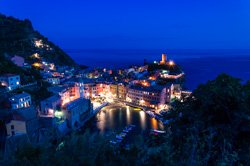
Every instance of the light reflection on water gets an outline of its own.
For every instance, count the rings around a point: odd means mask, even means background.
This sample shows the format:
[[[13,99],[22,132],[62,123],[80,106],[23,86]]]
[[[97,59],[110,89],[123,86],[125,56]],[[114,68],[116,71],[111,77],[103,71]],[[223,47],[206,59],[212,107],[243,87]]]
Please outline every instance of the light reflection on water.
[[[103,134],[112,131],[119,131],[123,129],[126,125],[132,124],[136,126],[136,129],[138,133],[152,129],[160,129],[160,130],[164,129],[163,125],[155,119],[154,118],[150,118],[144,111],[138,111],[131,107],[119,105],[111,105],[102,109],[96,116],[96,121],[94,121],[92,126],[98,130]]]
[[[144,118],[146,118],[145,114],[147,114],[143,111],[141,111],[139,112],[140,116],[140,122],[142,130],[145,130],[146,128],[146,119]]]
[[[126,116],[127,124],[131,124],[131,121],[130,110],[129,106],[126,106]]]

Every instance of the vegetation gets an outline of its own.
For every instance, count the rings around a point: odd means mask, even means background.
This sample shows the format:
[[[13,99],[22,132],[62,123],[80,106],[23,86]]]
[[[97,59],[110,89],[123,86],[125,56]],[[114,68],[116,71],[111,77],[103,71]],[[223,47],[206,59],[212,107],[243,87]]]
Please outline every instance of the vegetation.
[[[22,56],[25,60],[29,60],[29,57],[35,53],[37,53],[48,62],[52,62],[57,65],[61,65],[74,66],[75,62],[62,50],[57,46],[51,42],[45,37],[38,32],[34,30],[30,21],[26,19],[22,21],[12,17],[8,17],[0,14],[0,57],[3,57],[4,55],[9,56],[17,55]],[[36,47],[34,43],[36,39],[37,40],[41,40],[45,47]]]
[[[249,147],[250,138],[250,81],[242,85],[240,80],[224,74],[218,76],[215,80],[209,81],[205,84],[198,87],[191,96],[187,98],[182,102],[177,102],[173,104],[173,109],[165,117],[171,119],[171,123],[166,126],[167,134],[162,138],[150,138],[144,139],[139,136],[130,150],[120,149],[115,149],[101,136],[87,132],[84,134],[76,134],[67,137],[60,142],[48,143],[41,147],[26,146],[18,149],[14,158],[8,161],[9,164],[28,165],[156,165],[194,165],[249,165],[250,157],[250,145]]]
[[[157,70],[165,70],[169,71],[170,74],[178,74],[182,73],[182,71],[179,65],[175,64],[176,65],[172,65],[166,64],[168,65],[164,64],[152,63],[148,65],[148,70],[149,72]]]

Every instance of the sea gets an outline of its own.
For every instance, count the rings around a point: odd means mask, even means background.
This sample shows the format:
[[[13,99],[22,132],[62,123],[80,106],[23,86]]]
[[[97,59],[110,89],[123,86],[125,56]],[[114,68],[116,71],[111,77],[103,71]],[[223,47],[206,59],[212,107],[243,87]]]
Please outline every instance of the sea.
[[[203,84],[210,80],[215,79],[218,74],[225,73],[241,79],[243,83],[248,80],[250,80],[250,49],[240,50],[231,49],[219,50],[189,50],[191,49],[183,50],[158,50],[136,49],[64,49],[78,64],[84,65],[95,68],[97,67],[101,67],[117,69],[122,68],[128,68],[132,65],[143,65],[145,59],[147,62],[160,61],[161,59],[161,53],[167,53],[167,59],[172,60],[177,64],[180,65],[185,74],[185,89],[193,91],[199,84]]]

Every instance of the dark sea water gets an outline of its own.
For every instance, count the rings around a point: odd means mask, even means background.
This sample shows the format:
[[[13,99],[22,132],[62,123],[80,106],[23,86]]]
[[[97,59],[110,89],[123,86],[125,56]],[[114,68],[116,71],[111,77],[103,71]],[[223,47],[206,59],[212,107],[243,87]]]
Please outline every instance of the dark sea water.
[[[77,63],[93,67],[121,68],[125,68],[131,65],[142,65],[145,58],[149,63],[155,60],[160,61],[162,53],[167,53],[167,58],[173,60],[182,67],[186,75],[186,88],[192,90],[196,88],[198,84],[204,83],[209,80],[214,79],[218,74],[222,73],[226,73],[236,77],[242,79],[242,81],[250,80],[250,50],[166,50],[101,50],[65,50]]]

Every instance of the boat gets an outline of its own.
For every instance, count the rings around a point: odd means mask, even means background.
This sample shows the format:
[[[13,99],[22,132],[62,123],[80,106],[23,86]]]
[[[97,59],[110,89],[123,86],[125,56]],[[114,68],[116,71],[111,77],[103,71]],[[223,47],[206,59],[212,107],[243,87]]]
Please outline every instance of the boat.
[[[159,130],[153,129],[151,131],[155,133],[163,134],[167,132],[163,130]]]
[[[140,108],[134,108],[134,110],[139,111],[143,110]]]
[[[126,137],[127,134],[122,132],[123,133],[120,133],[121,138],[122,137]]]

